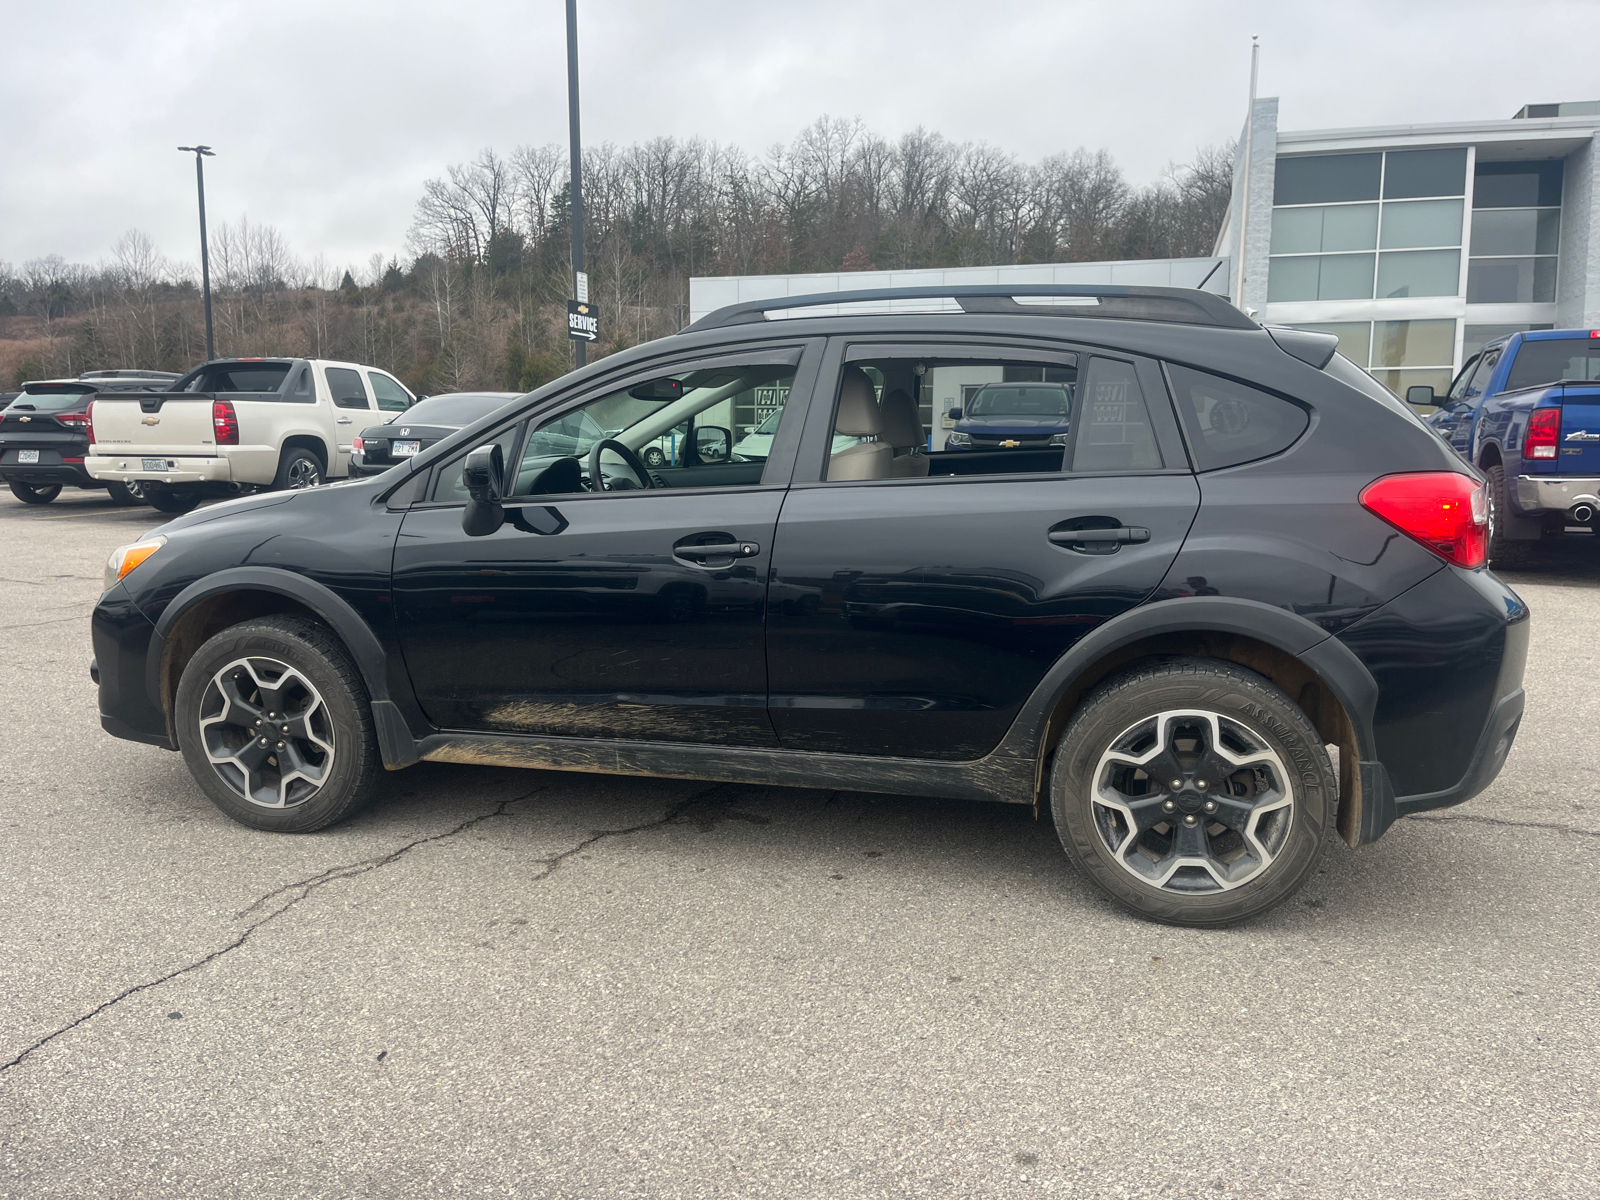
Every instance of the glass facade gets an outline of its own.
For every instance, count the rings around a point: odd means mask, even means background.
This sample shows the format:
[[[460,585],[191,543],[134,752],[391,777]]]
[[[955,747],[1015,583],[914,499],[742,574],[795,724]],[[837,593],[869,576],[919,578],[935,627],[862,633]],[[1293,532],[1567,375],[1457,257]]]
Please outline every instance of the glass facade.
[[[1459,295],[1467,150],[1451,149],[1281,157],[1277,159],[1267,301],[1284,302]]]
[[[1339,352],[1371,373],[1400,397],[1408,386],[1430,384],[1439,395],[1447,391],[1453,372],[1456,321],[1447,320],[1371,321],[1301,324],[1295,328],[1335,334],[1339,339]]]
[[[1556,296],[1562,178],[1561,161],[1479,163],[1475,170],[1467,292],[1467,303],[1553,303]]]

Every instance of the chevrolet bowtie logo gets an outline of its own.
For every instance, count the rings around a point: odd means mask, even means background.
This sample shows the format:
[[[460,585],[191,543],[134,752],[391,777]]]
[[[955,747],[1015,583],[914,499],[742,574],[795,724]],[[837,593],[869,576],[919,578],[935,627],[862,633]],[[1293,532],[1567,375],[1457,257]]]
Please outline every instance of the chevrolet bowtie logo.
[[[146,426],[153,426],[159,424],[160,418],[156,416],[147,416],[143,418],[141,423]]]
[[[999,444],[1002,448],[1018,448],[1021,444],[1019,440],[1011,439],[1001,440]]]

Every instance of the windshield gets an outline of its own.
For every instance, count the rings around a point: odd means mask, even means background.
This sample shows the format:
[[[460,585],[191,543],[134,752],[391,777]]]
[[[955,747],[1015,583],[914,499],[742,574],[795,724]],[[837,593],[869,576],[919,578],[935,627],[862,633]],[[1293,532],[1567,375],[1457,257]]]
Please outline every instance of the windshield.
[[[42,384],[25,385],[25,390],[12,401],[12,407],[40,412],[62,412],[83,408],[88,395],[93,393],[94,388],[81,385],[65,384],[60,385]]]
[[[214,364],[202,368],[182,383],[180,390],[194,392],[227,393],[274,393],[278,391],[292,364],[288,362],[238,362]]]
[[[1518,350],[1504,389],[1509,391],[1562,381],[1592,382],[1600,380],[1600,338],[1587,337],[1524,341]]]
[[[1070,409],[1069,391],[1064,387],[1040,385],[1009,385],[1000,387],[983,387],[972,398],[966,413],[970,416],[1068,416]]]
[[[390,423],[400,422],[415,424],[464,427],[506,403],[513,397],[467,393],[454,393],[435,396],[418,402]]]

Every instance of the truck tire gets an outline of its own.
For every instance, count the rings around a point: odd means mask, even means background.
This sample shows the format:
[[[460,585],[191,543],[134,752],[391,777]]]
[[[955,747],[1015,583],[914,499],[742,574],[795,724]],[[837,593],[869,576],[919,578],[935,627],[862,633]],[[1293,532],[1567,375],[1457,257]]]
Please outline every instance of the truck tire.
[[[351,815],[369,799],[383,770],[365,685],[343,646],[325,625],[302,616],[271,616],[229,627],[205,642],[184,667],[174,706],[179,745],[192,776],[217,807],[233,820],[258,829],[290,833],[310,833]]]
[[[272,490],[299,490],[318,486],[325,481],[325,469],[320,459],[311,451],[302,447],[291,447],[283,452],[278,471],[272,485]]]
[[[1337,779],[1320,735],[1288,696],[1262,676],[1230,662],[1199,658],[1179,658],[1127,671],[1099,685],[1076,711],[1058,743],[1050,776],[1050,800],[1058,834],[1072,863],[1119,904],[1144,917],[1168,924],[1214,929],[1257,916],[1288,899],[1313,873],[1335,818]]]
[[[1495,464],[1486,468],[1487,483],[1486,487],[1489,511],[1488,558],[1491,564],[1506,554],[1512,543],[1505,535],[1505,524],[1511,513],[1508,488],[1503,465]]]
[[[174,515],[188,513],[199,504],[201,497],[198,493],[182,491],[173,491],[161,486],[145,486],[144,491],[145,500],[158,511]]]
[[[107,492],[113,503],[119,506],[133,506],[147,503],[142,485],[136,481],[126,483],[113,481],[107,484]]]
[[[10,482],[9,486],[14,496],[25,504],[36,505],[48,504],[58,497],[62,489],[61,485],[52,485],[39,487],[19,482]]]

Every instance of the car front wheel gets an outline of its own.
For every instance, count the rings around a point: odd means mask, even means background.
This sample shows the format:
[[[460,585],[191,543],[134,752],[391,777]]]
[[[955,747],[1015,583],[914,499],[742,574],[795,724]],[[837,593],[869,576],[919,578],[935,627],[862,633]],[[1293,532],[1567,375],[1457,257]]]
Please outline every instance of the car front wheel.
[[[235,820],[255,828],[285,832],[312,832],[345,818],[367,801],[382,770],[365,686],[344,648],[326,627],[305,617],[275,616],[234,625],[208,640],[184,667],[175,706],[180,746],[192,776],[218,808]]]
[[[1119,903],[1144,917],[1178,926],[1219,927],[1257,916],[1287,899],[1308,879],[1325,846],[1337,803],[1337,780],[1322,739],[1290,698],[1260,675],[1224,661],[1189,658],[1134,669],[1102,684],[1083,703],[1060,738],[1050,781],[1052,812],[1066,852],[1077,867]]]

